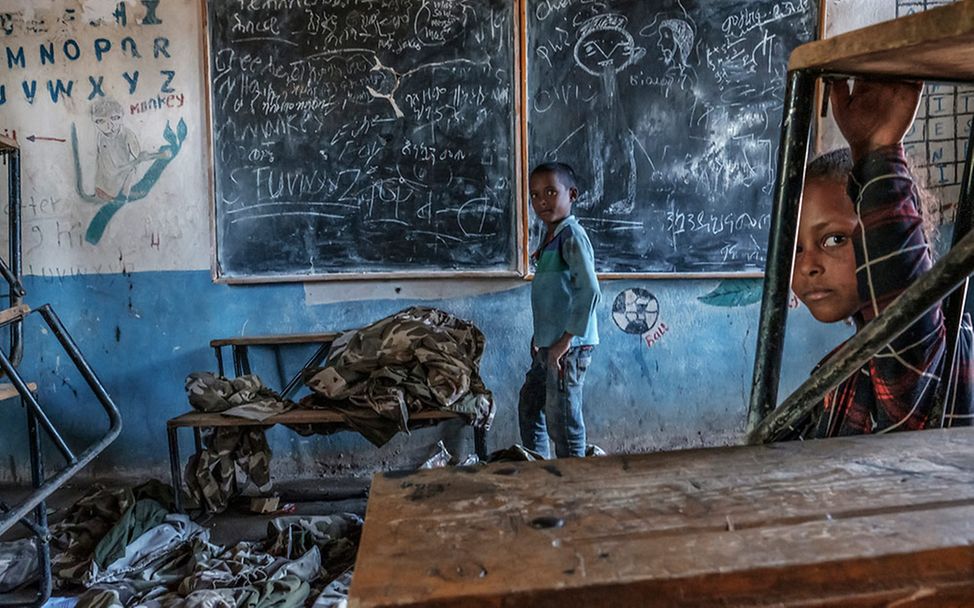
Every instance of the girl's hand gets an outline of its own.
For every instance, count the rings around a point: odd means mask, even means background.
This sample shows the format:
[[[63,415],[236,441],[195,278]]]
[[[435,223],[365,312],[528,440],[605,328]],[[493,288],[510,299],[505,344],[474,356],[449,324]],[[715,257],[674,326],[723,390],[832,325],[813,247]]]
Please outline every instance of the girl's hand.
[[[835,119],[843,135],[849,144],[854,162],[876,149],[900,143],[912,125],[923,89],[923,82],[870,80],[857,79],[851,92],[848,80],[840,79],[832,82],[830,99]]]

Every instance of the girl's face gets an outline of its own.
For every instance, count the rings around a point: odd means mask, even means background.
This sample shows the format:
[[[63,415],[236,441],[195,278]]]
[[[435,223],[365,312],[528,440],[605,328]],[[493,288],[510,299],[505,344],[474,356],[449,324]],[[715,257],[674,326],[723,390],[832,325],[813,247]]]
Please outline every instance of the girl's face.
[[[852,238],[859,234],[859,221],[852,202],[846,193],[845,184],[834,180],[817,179],[806,182],[804,187],[792,283],[792,289],[818,321],[829,323],[847,319],[859,310],[860,302],[856,277],[856,264]]]

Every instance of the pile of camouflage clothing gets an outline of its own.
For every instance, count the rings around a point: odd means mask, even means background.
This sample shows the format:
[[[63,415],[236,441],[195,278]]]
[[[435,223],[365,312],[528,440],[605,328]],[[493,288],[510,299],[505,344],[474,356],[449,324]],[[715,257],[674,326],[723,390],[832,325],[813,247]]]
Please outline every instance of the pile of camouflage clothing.
[[[343,335],[331,348],[326,366],[308,375],[305,383],[315,392],[299,404],[303,407],[328,408],[342,412],[347,424],[381,447],[398,431],[409,432],[409,414],[428,409],[439,409],[462,414],[475,426],[489,428],[494,414],[493,397],[481,380],[479,368],[485,345],[484,335],[475,325],[438,309],[421,307],[411,307],[363,328]]]
[[[225,547],[209,543],[209,531],[182,515],[169,512],[171,497],[168,487],[156,482],[130,489],[93,488],[69,510],[64,519],[51,527],[54,585],[63,594],[83,589],[75,608],[121,608],[141,606],[154,608],[223,606],[230,608],[297,608],[318,597],[317,607],[340,606],[341,589],[348,587],[362,525],[361,517],[350,513],[325,516],[285,516],[269,521],[266,539]]]
[[[227,506],[230,498],[242,492],[246,484],[253,483],[260,492],[268,492],[271,486],[270,469],[271,452],[262,427],[217,427],[205,433],[204,449],[190,458],[185,474],[190,495],[208,512],[222,512]],[[259,420],[284,412],[293,407],[293,403],[283,400],[272,390],[266,387],[256,375],[247,375],[232,379],[223,378],[207,372],[189,374],[185,386],[190,403],[197,410],[209,413],[218,413]]]

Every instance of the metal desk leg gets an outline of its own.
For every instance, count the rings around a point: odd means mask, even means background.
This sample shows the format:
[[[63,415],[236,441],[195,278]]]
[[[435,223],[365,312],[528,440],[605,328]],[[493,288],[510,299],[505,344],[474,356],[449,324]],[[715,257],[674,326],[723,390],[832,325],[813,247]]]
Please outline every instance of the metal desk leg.
[[[223,356],[222,353],[222,346],[214,346],[213,349],[214,349],[217,362],[219,376],[225,376]]]
[[[487,431],[482,427],[474,427],[474,435],[475,451],[478,457],[482,461],[486,461],[488,455],[487,452],[486,437]]]
[[[178,513],[183,513],[181,497],[182,480],[181,477],[177,427],[168,427],[167,430],[171,472],[171,477],[175,511]]]
[[[792,270],[805,168],[814,103],[814,84],[817,76],[810,72],[798,70],[788,74],[774,197],[772,210],[770,232],[751,393],[747,422],[747,431],[752,432],[776,406]]]

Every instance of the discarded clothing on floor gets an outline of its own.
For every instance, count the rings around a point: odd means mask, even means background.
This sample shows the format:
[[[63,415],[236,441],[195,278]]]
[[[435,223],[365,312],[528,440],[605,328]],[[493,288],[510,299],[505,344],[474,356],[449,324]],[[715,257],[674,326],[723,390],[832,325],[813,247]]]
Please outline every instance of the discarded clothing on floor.
[[[531,462],[545,459],[542,455],[519,444],[515,444],[510,447],[505,449],[497,450],[489,454],[485,462],[489,463],[502,462]]]
[[[185,382],[185,388],[191,405],[199,411],[239,417],[260,421],[289,410],[295,405],[291,401],[281,399],[277,393],[264,385],[257,375],[246,375],[230,379],[207,372],[190,373]]]
[[[322,516],[290,516],[270,520],[265,539],[223,547],[209,542],[209,531],[183,515],[165,512],[169,503],[149,498],[146,491],[95,489],[70,508],[65,521],[55,526],[61,538],[72,539],[72,563],[83,564],[70,572],[78,575],[70,581],[56,581],[61,585],[78,582],[88,589],[78,597],[77,608],[216,608],[301,608],[353,564],[363,519],[351,513]],[[82,538],[88,554],[79,550],[81,535],[68,535],[84,515],[91,515],[95,532]]]
[[[96,546],[93,556],[94,563],[102,568],[124,556],[128,545],[146,531],[155,527],[162,523],[169,511],[156,501],[148,498],[138,501],[124,513],[119,521]]]
[[[286,516],[275,518],[268,523],[267,543],[264,548],[268,553],[290,559],[315,547],[321,551],[322,559],[322,576],[330,579],[339,575],[354,564],[363,522],[358,516],[348,513],[338,515],[320,516]]]
[[[321,592],[312,606],[312,608],[347,608],[348,604],[348,597],[353,573],[353,569],[350,568],[326,586]]]
[[[484,334],[471,323],[435,308],[411,307],[344,336],[333,345],[326,366],[309,374],[305,382],[315,393],[302,401],[301,406],[331,408],[342,413],[348,425],[360,432],[376,445],[384,445],[397,431],[409,432],[409,415],[426,409],[440,409],[465,415],[473,425],[489,429],[494,413],[493,399],[480,378],[479,367],[485,344]]]
[[[192,522],[187,515],[167,513],[159,524],[147,529],[124,546],[122,555],[102,567],[95,558],[85,579],[86,586],[122,583],[129,585],[136,592],[180,581],[189,574],[193,566],[198,548],[208,543],[209,531]]]
[[[0,543],[0,593],[7,593],[15,590],[35,580],[38,576],[37,548],[33,538]]]
[[[150,499],[168,509],[172,508],[172,491],[170,486],[154,480],[131,488],[107,489],[97,483],[70,508],[63,519],[51,526],[52,570],[56,582],[80,584],[84,580],[99,544],[134,505],[141,500]],[[101,551],[109,552],[107,547]]]
[[[270,464],[272,453],[262,429],[242,427],[216,427],[204,435],[202,452],[191,457],[187,465],[185,477],[190,495],[208,512],[221,512],[225,510],[231,498],[243,492],[249,483],[253,483],[259,492],[266,493],[271,489]]]

